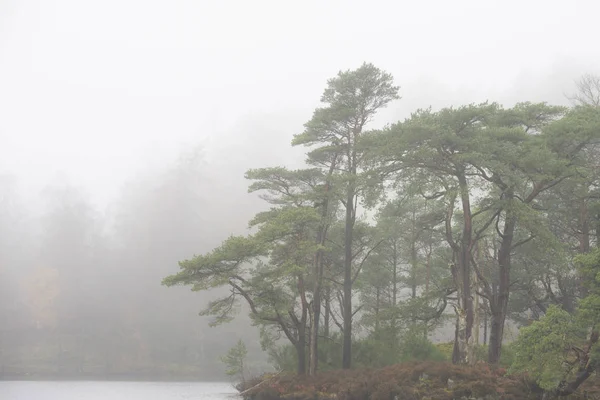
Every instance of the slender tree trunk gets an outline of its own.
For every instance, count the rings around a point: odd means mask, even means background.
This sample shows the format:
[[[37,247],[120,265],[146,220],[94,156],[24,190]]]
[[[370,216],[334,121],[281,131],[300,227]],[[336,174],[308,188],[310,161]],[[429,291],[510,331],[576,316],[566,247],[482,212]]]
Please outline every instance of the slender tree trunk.
[[[5,348],[4,337],[5,335],[3,330],[4,329],[0,329],[0,380],[2,380],[4,376],[5,368],[5,364],[6,360],[4,348]],[[7,325],[3,324],[3,328]]]
[[[411,234],[411,298],[414,299],[416,298],[417,282],[417,252],[416,243],[417,239],[416,226],[416,212],[414,207],[412,211],[411,226],[412,231]]]
[[[330,331],[329,326],[330,328],[330,288],[326,286],[325,293],[325,310],[324,317],[323,332],[325,337],[329,337]]]
[[[398,261],[397,246],[397,242],[395,239],[393,244],[392,265],[392,275],[393,279],[392,286],[392,303],[393,313],[391,321],[391,325],[393,338],[393,344],[395,347],[397,340],[397,314],[395,308],[397,306],[398,286],[397,288],[398,280]]]
[[[240,370],[242,385],[242,387],[246,387],[245,367],[243,358],[241,358],[240,361]]]
[[[481,316],[480,297],[478,293],[479,287],[479,282],[478,278],[476,274],[474,274],[473,279],[474,279],[476,291],[475,291],[474,314],[474,334],[473,332],[474,340],[474,345],[479,347],[480,339],[480,327],[481,323],[480,318]],[[483,265],[482,264],[481,246],[478,243],[476,248],[477,252],[477,260],[479,266]]]
[[[314,270],[315,280],[313,292],[312,315],[312,322],[310,334],[309,361],[309,375],[315,375],[318,369],[318,346],[319,328],[321,312],[321,296],[323,276],[323,250],[319,248],[314,257]],[[316,243],[322,247],[325,243],[328,225],[327,218],[329,211],[329,201],[330,181],[336,166],[336,162],[337,156],[335,156],[331,164],[325,186],[325,190],[321,213],[321,222],[317,234]]]
[[[315,375],[318,368],[318,346],[319,326],[321,311],[321,285],[323,272],[322,263],[322,251],[318,250],[315,256],[315,283],[312,306],[311,318],[312,320],[310,334],[310,339],[309,356],[310,362],[309,375]],[[318,240],[323,241],[324,232],[320,232]]]
[[[586,197],[582,198],[580,203],[579,226],[580,233],[579,238],[580,243],[579,248],[579,252],[583,254],[590,252],[590,240],[591,242],[590,233],[590,223],[589,219],[587,203],[585,198]],[[588,289],[584,283],[584,279],[581,273],[578,273],[577,280],[577,284],[581,298],[585,297],[588,293]],[[566,301],[568,296],[564,296]]]
[[[349,178],[347,185],[345,209],[346,210],[345,219],[344,246],[344,281],[343,290],[344,296],[343,300],[344,304],[343,331],[343,343],[342,368],[347,369],[351,368],[352,352],[352,319],[353,315],[352,308],[352,288],[353,284],[352,277],[352,264],[353,258],[352,251],[354,227],[356,212],[354,208],[356,197],[356,184],[355,179],[357,175],[356,152],[354,145],[361,130],[355,130],[348,144],[351,150],[348,154]]]
[[[484,314],[484,324],[483,329],[484,327],[483,336],[483,344],[484,346],[488,344],[488,316],[486,311]]]
[[[312,309],[309,313],[308,324],[307,347],[308,351],[306,365],[306,370],[310,376],[312,369],[312,364],[311,366],[312,356],[312,343],[311,343],[313,328],[313,320]]]
[[[298,335],[298,339],[296,343],[296,348],[298,359],[297,373],[300,375],[306,374],[307,370],[306,350],[307,348],[307,321],[310,311],[310,306],[307,301],[304,278],[301,274],[298,278],[298,289],[301,301],[302,312],[299,320],[294,316],[293,318],[296,324]],[[293,315],[293,312],[289,312]]]
[[[429,250],[427,254],[426,261],[426,276],[425,289],[425,293],[428,294],[429,293],[429,289],[431,277],[431,262],[432,246],[430,242],[429,246]]]
[[[351,368],[352,313],[352,251],[354,219],[354,185],[349,183],[347,192],[346,203],[345,234],[344,248],[345,248],[344,265],[343,306],[344,310],[343,323],[343,344],[342,365],[343,369],[347,369]]]
[[[458,177],[463,216],[463,229],[458,252],[458,264],[456,267],[455,282],[458,289],[459,299],[459,304],[456,310],[457,316],[457,328],[455,340],[456,344],[457,352],[455,363],[468,364],[470,354],[472,358],[473,349],[472,330],[474,317],[473,312],[473,301],[471,295],[471,270],[470,266],[472,231],[472,226],[469,187],[465,175],[459,174]]]
[[[595,229],[596,237],[596,247],[599,248],[600,248],[600,213],[596,215],[596,225]]]
[[[474,311],[474,331],[473,329],[474,344],[475,346],[479,346],[480,333],[480,301],[479,296],[476,292],[475,294]]]
[[[415,235],[413,229],[413,234],[411,240],[411,268],[410,275],[411,295],[411,299],[415,299],[417,295],[417,255],[415,241]],[[413,310],[411,317],[411,322],[413,329],[416,325],[416,316]]]
[[[415,300],[417,293],[417,254],[415,240],[413,236],[411,247],[411,298]]]
[[[587,202],[585,198],[581,199],[579,220],[580,230],[580,245],[579,247],[580,253],[588,253],[590,250],[590,231]]]
[[[516,225],[516,218],[511,212],[507,211],[506,213],[502,239],[498,253],[498,264],[499,272],[498,289],[492,297],[490,302],[491,318],[490,334],[488,352],[488,362],[492,364],[497,364],[500,359],[502,347],[503,333],[508,307],[510,284],[511,252],[513,243],[514,232]]]
[[[379,334],[380,326],[379,310],[380,312],[380,289],[378,286],[376,289],[376,296],[375,317],[375,331],[378,337]]]
[[[426,257],[426,269],[425,292],[426,297],[429,293],[429,289],[431,277],[431,261],[432,245],[430,241],[429,246],[429,248]],[[424,331],[424,338],[426,339],[428,338],[429,330],[427,323],[425,323],[423,333]]]
[[[309,340],[309,375],[315,375],[317,371],[318,365],[318,338],[319,330],[320,308],[318,311],[317,307],[321,308],[320,307],[320,300],[318,305],[313,304],[313,311],[311,314],[311,326]]]

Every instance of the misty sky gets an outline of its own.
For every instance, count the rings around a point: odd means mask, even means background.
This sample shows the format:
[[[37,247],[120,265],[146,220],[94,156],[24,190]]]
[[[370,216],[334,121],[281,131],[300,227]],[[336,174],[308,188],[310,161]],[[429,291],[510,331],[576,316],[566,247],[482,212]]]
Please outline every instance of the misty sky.
[[[247,168],[288,162],[303,155],[288,148],[292,134],[302,131],[302,123],[309,119],[329,78],[342,69],[357,68],[364,60],[393,73],[403,98],[381,114],[381,121],[393,122],[419,107],[455,105],[476,101],[495,100],[507,103],[529,99],[565,103],[564,93],[572,91],[573,81],[584,72],[600,72],[597,22],[600,6],[598,1],[515,0],[489,1],[368,1],[165,0],[161,1],[139,0],[0,0],[0,172],[14,172],[26,189],[38,190],[42,185],[67,176],[74,183],[83,185],[101,206],[112,200],[125,180],[140,170],[172,160],[184,147],[201,143],[206,150],[209,168],[224,168],[236,181]]]

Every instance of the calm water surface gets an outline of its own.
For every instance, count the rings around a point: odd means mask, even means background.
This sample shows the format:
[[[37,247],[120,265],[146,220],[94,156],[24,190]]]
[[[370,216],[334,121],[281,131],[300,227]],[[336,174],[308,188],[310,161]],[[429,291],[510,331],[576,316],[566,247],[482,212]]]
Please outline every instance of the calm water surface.
[[[0,381],[0,400],[7,400],[178,400],[182,399],[191,400],[233,400],[240,399],[236,396],[237,392],[230,383],[203,383],[151,382],[48,382],[44,381],[30,382],[24,381],[20,382]]]

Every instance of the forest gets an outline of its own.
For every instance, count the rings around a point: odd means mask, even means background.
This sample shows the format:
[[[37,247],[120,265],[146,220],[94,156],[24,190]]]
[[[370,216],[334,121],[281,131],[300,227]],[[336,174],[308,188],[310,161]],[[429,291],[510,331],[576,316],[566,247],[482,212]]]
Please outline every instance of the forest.
[[[171,163],[132,176],[106,211],[102,212],[85,190],[60,176],[44,189],[37,203],[28,202],[18,178],[9,174],[0,175],[0,374],[3,379],[224,379],[223,368],[214,368],[220,356],[241,337],[249,344],[250,355],[260,360],[261,348],[255,344],[258,334],[243,328],[250,324],[244,317],[230,325],[209,330],[207,320],[196,316],[202,304],[219,293],[193,294],[185,290],[168,290],[160,285],[161,279],[176,268],[178,259],[197,251],[208,250],[217,243],[215,237],[235,231],[235,221],[217,221],[218,210],[231,209],[234,196],[223,189],[212,189],[210,198],[204,194],[212,181],[207,175],[203,152],[193,147]]]
[[[265,205],[248,223],[250,234],[222,236],[223,242],[208,252],[189,251],[162,283],[167,286],[185,286],[198,293],[221,290],[221,296],[211,300],[200,314],[219,328],[247,314],[260,336],[260,344],[277,370],[312,376],[321,371],[382,367],[417,360],[447,360],[457,365],[487,365],[507,368],[513,373],[526,373],[539,387],[560,396],[571,394],[594,374],[598,363],[598,324],[600,316],[600,77],[586,74],[574,86],[570,107],[528,101],[507,105],[489,102],[437,109],[418,109],[404,120],[376,129],[371,126],[377,112],[402,98],[391,74],[367,63],[354,70],[341,71],[327,82],[318,107],[290,144],[306,150],[306,167],[267,166],[246,171],[250,193],[259,194]],[[433,344],[431,338],[444,327],[451,327],[453,341]]]

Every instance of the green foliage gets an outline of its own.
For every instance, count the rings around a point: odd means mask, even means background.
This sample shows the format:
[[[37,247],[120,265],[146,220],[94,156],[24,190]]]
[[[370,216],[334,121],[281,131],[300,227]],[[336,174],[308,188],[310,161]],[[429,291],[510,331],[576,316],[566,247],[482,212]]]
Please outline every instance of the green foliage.
[[[326,104],[326,107],[316,109],[311,120],[305,124],[305,130],[301,135],[296,135],[292,143],[294,145],[309,145],[325,143],[330,143],[308,154],[315,161],[322,159],[324,154],[338,152],[346,146],[340,139],[349,137],[368,122],[377,111],[393,100],[398,99],[398,87],[393,85],[393,77],[388,73],[382,71],[369,63],[365,63],[355,70],[340,71],[336,77],[329,80],[326,88],[321,98],[321,102]]]
[[[587,254],[582,254],[576,257],[576,262],[581,273],[584,284],[587,290],[587,296],[580,301],[578,309],[578,317],[586,327],[590,327],[597,330],[599,329],[600,317],[600,248],[598,248]],[[600,363],[600,353],[598,353],[598,345],[593,348],[595,357],[593,359],[593,363]]]
[[[584,289],[579,279],[598,284],[595,254],[574,259],[574,248],[585,253],[598,237],[598,177],[596,141],[600,138],[600,112],[595,108],[581,106],[570,109],[539,103],[523,102],[509,108],[489,102],[437,109],[416,110],[410,117],[376,132],[366,128],[377,111],[399,97],[391,75],[367,63],[354,70],[342,71],[328,82],[321,99],[322,104],[291,143],[308,147],[306,161],[312,168],[293,170],[282,167],[251,169],[245,175],[251,182],[248,192],[257,192],[270,206],[250,220],[251,236],[229,238],[211,252],[180,262],[181,272],[164,280],[165,285],[186,284],[197,290],[227,287],[230,293],[211,302],[202,314],[214,316],[213,325],[232,320],[241,300],[248,304],[253,322],[261,328],[263,347],[279,370],[291,370],[296,363],[301,367],[311,331],[316,304],[321,304],[320,324],[327,322],[327,338],[319,338],[318,360],[323,369],[354,365],[370,367],[385,366],[404,360],[449,360],[453,349],[428,342],[428,334],[453,317],[447,310],[451,304],[460,315],[468,315],[469,295],[480,292],[483,303],[480,311],[493,317],[491,340],[501,337],[506,316],[523,325],[546,313],[542,319],[523,329],[517,343],[501,352],[490,351],[490,361],[528,372],[545,387],[556,386],[578,372],[560,360],[572,361],[574,348],[581,348],[600,311],[600,296],[593,285]],[[466,340],[467,327],[462,325],[457,336],[461,360],[465,362],[471,341]],[[487,358],[485,345],[474,348],[476,362]],[[365,209],[375,210],[374,215],[359,215]],[[570,327],[556,328],[556,324],[568,322]]]
[[[578,376],[596,368],[600,360],[597,331],[600,320],[600,274],[600,248],[590,253],[579,255],[576,259],[579,269],[586,283],[588,294],[579,304],[575,313],[570,313],[555,305],[551,305],[544,316],[530,326],[521,328],[519,335],[514,345],[514,354],[511,370],[517,372],[526,372],[544,389],[549,391],[558,389],[565,386],[570,382],[578,381]]]
[[[502,353],[499,365],[505,368],[507,368],[511,366],[513,362],[514,352],[513,345],[510,343],[503,346]],[[454,347],[454,342],[444,342],[442,343],[438,343],[434,345],[438,351],[442,354],[444,361],[451,361]],[[475,346],[475,357],[476,361],[484,362],[487,360],[488,352],[488,346],[480,344],[481,345]]]
[[[434,345],[443,356],[445,361],[451,361],[452,359],[452,355],[454,346],[454,342],[444,342],[435,344]]]
[[[443,361],[448,360],[445,354],[435,345],[420,332],[417,330],[410,330],[403,338],[400,348],[400,353],[401,361],[405,362],[408,361]]]
[[[353,346],[353,361],[355,366],[364,368],[369,367],[380,367],[397,363],[400,359],[399,349],[397,344],[384,338],[379,338],[371,336],[363,339],[354,341]]]
[[[227,354],[221,357],[221,361],[225,364],[226,368],[226,374],[230,376],[235,377],[239,376],[242,382],[245,382],[245,376],[247,365],[247,356],[248,352],[244,343],[241,339],[240,339],[235,346],[230,349]]]
[[[521,328],[520,333],[514,345],[515,351],[514,361],[510,369],[515,372],[526,372],[543,388],[547,390],[556,389],[559,385],[570,373],[571,369],[566,363],[570,351],[574,346],[578,346],[585,338],[585,331],[575,317],[554,305],[548,308],[546,315],[530,326]]]
[[[297,367],[298,357],[297,353],[294,347],[290,345],[280,345],[273,348],[270,348],[267,352],[269,359],[269,361],[274,368],[279,371],[295,372]]]
[[[402,362],[419,361],[445,361],[449,360],[441,350],[423,335],[423,329],[412,329],[403,334],[401,339],[393,339],[393,335],[385,335],[385,333],[377,335],[372,335],[368,337],[354,342],[354,349],[355,365],[368,368],[388,366]]]
[[[515,359],[516,351],[514,341],[503,345],[501,357],[499,363],[500,366],[504,368],[510,368],[513,364]],[[487,351],[487,346],[481,346],[482,350]],[[479,359],[486,360],[487,357],[485,355]]]

